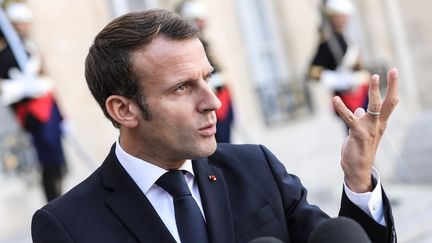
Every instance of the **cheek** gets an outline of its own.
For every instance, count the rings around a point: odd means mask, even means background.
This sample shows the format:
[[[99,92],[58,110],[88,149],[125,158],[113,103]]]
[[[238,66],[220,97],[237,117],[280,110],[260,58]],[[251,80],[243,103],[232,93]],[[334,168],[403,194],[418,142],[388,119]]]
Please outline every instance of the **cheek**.
[[[173,120],[173,122],[186,121],[192,119],[192,115],[194,114],[194,109],[192,104],[189,100],[179,99],[160,98],[151,104],[151,112],[165,120]]]
[[[189,129],[187,128],[192,126],[192,119],[191,115],[185,112],[178,111],[178,113],[174,114],[170,114],[172,115],[166,118],[169,120],[165,121],[170,125],[171,128],[178,129],[182,129],[182,130],[178,132],[182,132],[183,130],[187,130]]]
[[[157,97],[159,98],[149,99],[148,101],[149,109],[152,115],[152,122],[154,127],[162,133],[168,132],[172,135],[173,130],[178,133],[188,132],[196,126],[197,121],[197,114],[194,108],[193,102],[185,97],[185,99],[171,99],[168,97]]]
[[[193,122],[193,113],[181,106],[159,106],[159,109],[154,110],[152,113],[153,122],[161,129],[174,130],[175,128],[178,132],[182,132],[181,130],[187,129],[187,127],[190,127]]]

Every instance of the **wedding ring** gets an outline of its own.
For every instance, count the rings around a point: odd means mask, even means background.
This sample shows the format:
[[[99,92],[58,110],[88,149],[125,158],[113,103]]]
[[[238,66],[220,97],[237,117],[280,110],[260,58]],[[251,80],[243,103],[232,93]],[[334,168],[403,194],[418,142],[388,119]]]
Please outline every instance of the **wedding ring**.
[[[380,115],[380,111],[371,111],[368,109],[367,108],[367,113],[372,114],[370,115],[376,116]]]

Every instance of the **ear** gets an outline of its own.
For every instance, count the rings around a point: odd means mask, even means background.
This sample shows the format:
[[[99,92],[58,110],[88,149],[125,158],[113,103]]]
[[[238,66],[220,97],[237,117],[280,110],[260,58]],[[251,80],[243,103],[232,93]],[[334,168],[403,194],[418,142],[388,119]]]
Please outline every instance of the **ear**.
[[[108,113],[111,117],[113,119],[122,126],[130,128],[134,128],[138,125],[139,119],[140,114],[136,104],[129,99],[125,97],[117,95],[112,95],[107,98],[105,105]]]

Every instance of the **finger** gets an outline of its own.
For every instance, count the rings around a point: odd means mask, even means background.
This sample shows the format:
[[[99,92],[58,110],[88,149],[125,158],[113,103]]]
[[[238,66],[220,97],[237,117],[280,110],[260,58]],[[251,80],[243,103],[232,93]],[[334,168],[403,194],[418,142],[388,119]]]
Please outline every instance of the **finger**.
[[[368,111],[375,112],[380,112],[381,108],[381,100],[379,88],[379,76],[376,74],[374,74],[371,78],[369,86],[369,94]],[[367,114],[370,116],[375,118],[379,117],[377,115]]]
[[[389,117],[398,103],[399,102],[398,91],[398,72],[396,68],[390,69],[387,75],[387,88],[384,100],[382,104],[381,117],[379,118],[383,121],[387,121]]]
[[[348,125],[347,126],[351,128],[354,127],[356,118],[352,112],[347,108],[343,102],[340,97],[336,96],[334,97],[333,98],[333,103],[336,111],[344,122]]]
[[[365,113],[365,110],[362,108],[360,107],[356,109],[354,113],[354,115],[358,118],[362,117]]]

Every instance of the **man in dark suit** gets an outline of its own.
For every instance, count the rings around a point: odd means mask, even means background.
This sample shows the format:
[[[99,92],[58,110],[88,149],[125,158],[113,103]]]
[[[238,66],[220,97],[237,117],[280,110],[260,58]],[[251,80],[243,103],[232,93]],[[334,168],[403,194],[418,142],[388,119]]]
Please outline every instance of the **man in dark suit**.
[[[307,203],[307,192],[296,176],[287,173],[282,163],[265,147],[256,145],[217,145],[214,138],[216,118],[215,112],[221,105],[208,84],[212,70],[198,36],[198,30],[187,21],[167,11],[161,10],[151,10],[145,12],[131,13],[113,20],[97,35],[86,59],[86,78],[89,88],[105,114],[120,131],[120,135],[104,162],[91,176],[64,195],[36,212],[32,222],[32,236],[34,242],[245,242],[264,236],[271,236],[286,242],[306,242],[312,230],[329,217],[317,207]],[[374,242],[391,242],[395,240],[393,221],[389,203],[381,187],[378,176],[372,165],[379,141],[384,131],[386,123],[397,102],[397,70],[390,70],[388,77],[389,81],[386,98],[382,104],[379,96],[378,77],[374,76],[371,80],[369,112],[359,109],[353,115],[338,98],[334,99],[335,107],[351,130],[343,147],[341,162],[345,178],[340,214],[354,219],[360,223]],[[165,176],[173,173],[180,175],[183,184],[187,185],[188,197],[192,196],[199,218],[190,227],[204,222],[203,232],[195,230],[188,235],[184,225],[191,222],[179,217],[178,197],[169,188],[175,183],[167,184]]]

